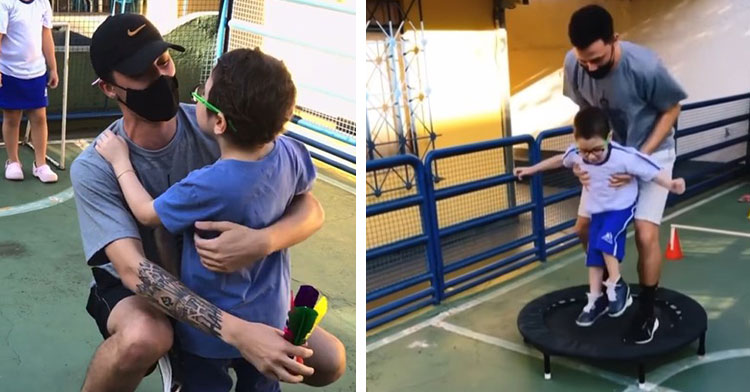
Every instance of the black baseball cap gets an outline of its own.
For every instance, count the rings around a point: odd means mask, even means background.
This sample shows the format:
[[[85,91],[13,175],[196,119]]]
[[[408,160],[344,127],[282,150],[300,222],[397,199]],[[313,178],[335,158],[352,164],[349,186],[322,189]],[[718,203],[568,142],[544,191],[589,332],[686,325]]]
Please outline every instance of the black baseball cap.
[[[90,48],[90,55],[93,68],[98,78],[94,84],[108,76],[113,71],[117,71],[129,76],[135,76],[146,72],[149,66],[165,51],[169,48],[182,52],[186,50],[182,46],[165,42],[156,27],[143,16],[138,14],[118,14],[107,18],[96,30],[93,35]]]

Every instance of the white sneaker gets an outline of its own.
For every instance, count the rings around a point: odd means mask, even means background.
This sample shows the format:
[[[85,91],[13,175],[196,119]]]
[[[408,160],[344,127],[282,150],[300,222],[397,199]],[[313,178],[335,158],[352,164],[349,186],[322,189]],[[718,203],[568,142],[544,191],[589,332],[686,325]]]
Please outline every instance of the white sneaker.
[[[22,181],[24,177],[21,165],[19,162],[14,162],[6,161],[5,166],[5,178],[9,180]]]
[[[34,176],[40,179],[41,182],[46,183],[53,183],[58,181],[58,177],[56,173],[55,174],[47,164],[37,167],[34,162],[32,171]]]

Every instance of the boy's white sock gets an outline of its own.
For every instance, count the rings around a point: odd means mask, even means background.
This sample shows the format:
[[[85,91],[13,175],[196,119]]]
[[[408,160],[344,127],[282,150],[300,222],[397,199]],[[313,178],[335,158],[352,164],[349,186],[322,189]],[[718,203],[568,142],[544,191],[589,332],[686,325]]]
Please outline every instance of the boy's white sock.
[[[616,281],[614,282],[604,281],[603,283],[606,288],[607,297],[610,302],[614,302],[616,299],[616,290],[615,292]]]
[[[587,304],[583,309],[583,311],[588,313],[592,310],[597,299],[602,296],[602,293],[587,293],[588,300]]]

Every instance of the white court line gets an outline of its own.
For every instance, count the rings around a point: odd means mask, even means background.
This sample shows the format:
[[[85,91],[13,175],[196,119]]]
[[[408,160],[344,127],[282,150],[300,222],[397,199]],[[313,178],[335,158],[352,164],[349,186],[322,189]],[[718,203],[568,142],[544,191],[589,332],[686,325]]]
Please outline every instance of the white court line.
[[[333,178],[321,173],[317,173],[317,177],[321,180],[329,184],[339,188],[345,191],[356,195],[356,191],[355,188],[343,182]]]
[[[452,315],[454,315],[497,297],[528,283],[560,269],[577,260],[580,260],[585,254],[579,253],[566,260],[555,262],[549,267],[542,267],[536,270],[525,277],[511,283],[498,288],[493,291],[461,305],[457,307],[446,310],[437,315],[412,326],[384,337],[366,346],[366,352],[370,352],[421,330]],[[678,210],[663,218],[661,222],[666,222],[728,193],[746,184],[747,183],[740,183],[726,189],[702,200]],[[635,234],[632,230],[627,233],[628,238]]]
[[[750,348],[744,348],[742,349],[731,349],[709,353],[702,358],[697,356],[692,356],[670,364],[661,367],[648,374],[652,380],[651,385],[657,386],[678,374],[689,369],[714,362],[745,357],[750,357]],[[637,387],[630,386],[622,392],[635,392],[640,390]],[[654,390],[646,388],[647,391]]]
[[[467,302],[457,307],[446,310],[435,316],[426,320],[367,345],[366,351],[369,352],[414,333],[437,322],[441,321],[445,318],[473,307],[496,297],[504,294],[518,287],[526,284],[548,274],[556,271],[579,259],[581,255],[577,254],[564,261],[558,262],[546,268],[539,269],[527,276],[473,300]]]
[[[742,182],[726,189],[720,192],[709,197],[684,208],[676,211],[668,215],[662,219],[662,222],[665,222],[690,211],[695,208],[705,204],[738,188],[747,184],[748,183]]]
[[[543,357],[538,351],[534,350],[527,346],[508,341],[497,337],[488,335],[475,331],[444,321],[439,321],[432,326],[478,341],[532,357],[542,359]],[[630,386],[637,377],[630,378],[611,372],[599,370],[579,362],[571,361],[564,358],[559,359],[554,362],[569,368],[587,373],[594,373],[608,380],[624,386]]]
[[[716,229],[695,226],[675,224],[673,224],[670,226],[674,229],[680,229],[711,233],[728,235],[733,236],[745,237],[750,238],[750,233],[731,231]]]
[[[0,208],[0,217],[10,216],[48,208],[65,202],[74,197],[73,187],[70,187],[58,193],[33,202],[20,205]]]

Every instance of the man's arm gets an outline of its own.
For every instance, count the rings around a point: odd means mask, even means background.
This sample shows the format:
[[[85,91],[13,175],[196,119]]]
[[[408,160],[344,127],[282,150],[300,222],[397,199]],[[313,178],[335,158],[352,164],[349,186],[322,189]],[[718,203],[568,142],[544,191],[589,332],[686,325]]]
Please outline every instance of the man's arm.
[[[266,376],[276,378],[286,382],[301,382],[304,376],[313,374],[313,369],[297,362],[289,356],[311,357],[312,353],[309,349],[293,345],[284,340],[282,332],[263,324],[247,322],[223,311],[194,293],[178,280],[159,266],[145,259],[140,242],[129,237],[115,241],[106,246],[105,253],[114,266],[126,287],[146,299],[156,307],[176,319],[185,322],[238,348],[244,357]]]
[[[674,105],[661,114],[661,115],[650,135],[641,147],[640,151],[645,154],[650,155],[655,151],[668,135],[679,115],[682,106],[679,103]]]
[[[202,261],[207,268],[219,272],[233,272],[252,265],[258,260],[274,252],[293,246],[307,239],[321,227],[325,218],[323,208],[317,199],[309,191],[295,197],[280,220],[270,226],[258,230],[230,222],[196,222],[195,227],[200,230],[221,232],[218,237],[211,239],[205,239],[196,235],[194,238],[197,251]]]

